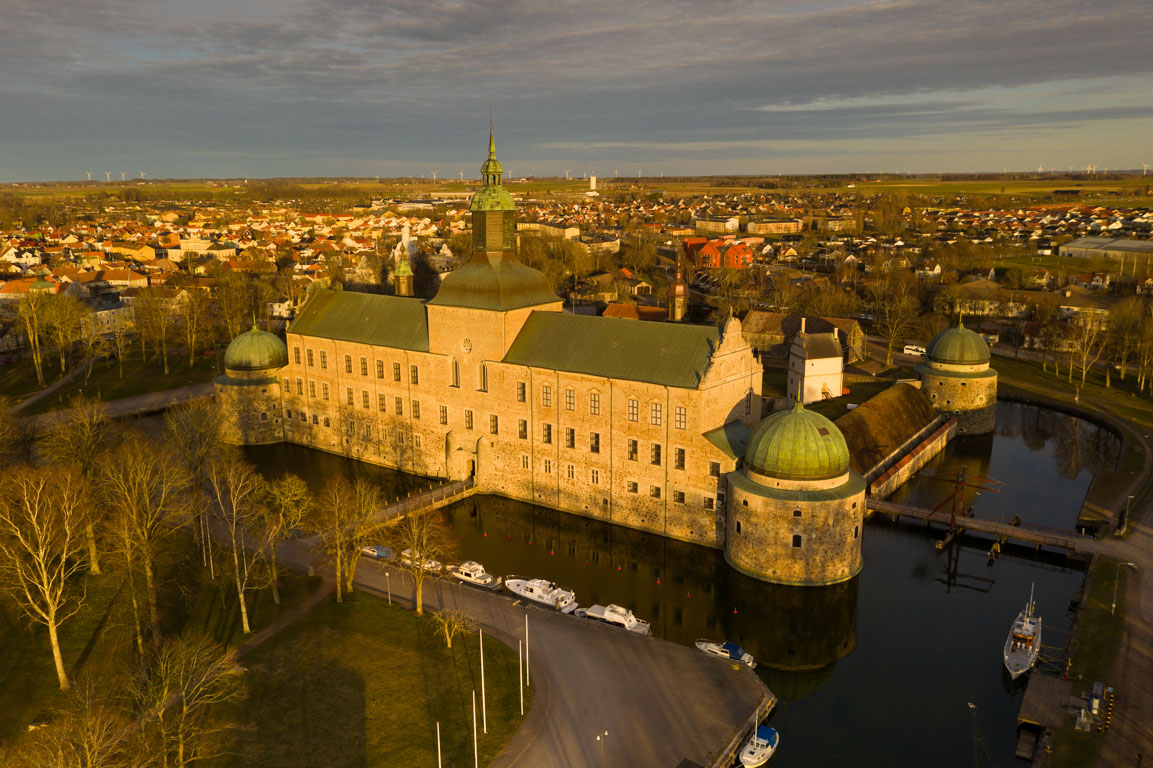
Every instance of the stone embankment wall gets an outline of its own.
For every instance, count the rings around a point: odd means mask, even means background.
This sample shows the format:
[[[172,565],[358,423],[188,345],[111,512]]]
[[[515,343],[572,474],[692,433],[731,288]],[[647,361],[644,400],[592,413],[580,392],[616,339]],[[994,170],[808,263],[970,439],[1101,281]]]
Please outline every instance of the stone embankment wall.
[[[869,483],[869,496],[876,498],[886,498],[907,481],[930,460],[943,450],[947,444],[958,432],[959,426],[957,418],[950,418],[908,451],[885,471]]]

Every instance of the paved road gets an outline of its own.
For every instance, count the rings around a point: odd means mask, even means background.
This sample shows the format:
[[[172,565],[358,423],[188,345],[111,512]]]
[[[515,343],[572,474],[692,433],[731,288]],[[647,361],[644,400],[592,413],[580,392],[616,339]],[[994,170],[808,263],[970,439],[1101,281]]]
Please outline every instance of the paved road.
[[[425,605],[430,608],[461,607],[489,633],[512,647],[524,638],[525,619],[528,615],[533,705],[521,729],[493,763],[496,768],[598,768],[601,758],[596,734],[607,730],[604,767],[676,766],[685,758],[707,765],[709,756],[724,747],[770,693],[756,675],[745,667],[735,671],[721,659],[707,657],[699,651],[658,639],[641,637],[545,609],[517,604],[507,596],[436,579],[425,583]],[[392,568],[388,580],[382,563],[362,560],[355,580],[359,589],[384,595],[390,585],[393,598],[411,606],[412,586],[406,575]],[[300,542],[288,542],[282,555],[286,563],[304,569],[314,555]]]
[[[109,401],[105,403],[109,417],[113,419],[157,412],[186,401],[213,394],[213,383],[207,382],[173,389],[150,393],[132,397]],[[52,411],[27,418],[27,422],[37,431],[45,428],[61,417],[61,411]]]

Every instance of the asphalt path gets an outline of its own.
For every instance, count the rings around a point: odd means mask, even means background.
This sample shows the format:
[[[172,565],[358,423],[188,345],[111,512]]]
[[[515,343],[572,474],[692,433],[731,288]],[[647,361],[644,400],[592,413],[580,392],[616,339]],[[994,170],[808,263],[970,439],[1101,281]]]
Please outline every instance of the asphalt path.
[[[655,638],[638,636],[618,629],[513,600],[511,596],[459,584],[453,580],[430,577],[424,584],[425,609],[461,608],[489,634],[513,648],[525,638],[525,617],[528,617],[530,679],[534,699],[523,726],[493,763],[496,768],[595,768],[602,765],[601,744],[596,737],[605,731],[604,767],[676,766],[686,758],[706,766],[771,695],[755,673],[743,667],[734,670],[729,663],[696,650]],[[407,574],[384,563],[361,558],[355,581],[357,589],[412,606],[413,585]],[[281,547],[283,562],[297,568],[307,568],[318,555],[298,540]]]

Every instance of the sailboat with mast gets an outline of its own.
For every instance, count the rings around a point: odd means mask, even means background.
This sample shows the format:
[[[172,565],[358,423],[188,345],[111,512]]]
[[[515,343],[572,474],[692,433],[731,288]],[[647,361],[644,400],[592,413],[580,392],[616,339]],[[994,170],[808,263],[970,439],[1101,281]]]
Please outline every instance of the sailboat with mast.
[[[1039,656],[1042,636],[1042,619],[1035,614],[1035,603],[1032,585],[1030,596],[1027,604],[1014,621],[1005,643],[1003,654],[1004,665],[1011,679],[1016,679],[1034,667]]]

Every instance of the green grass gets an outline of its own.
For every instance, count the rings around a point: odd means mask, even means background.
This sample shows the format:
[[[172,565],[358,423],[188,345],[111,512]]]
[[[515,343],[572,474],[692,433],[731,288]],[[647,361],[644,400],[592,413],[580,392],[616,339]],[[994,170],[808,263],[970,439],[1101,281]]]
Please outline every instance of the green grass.
[[[1107,407],[1118,415],[1147,429],[1153,429],[1153,402],[1149,391],[1138,393],[1136,376],[1131,374],[1123,382],[1114,374],[1110,387],[1105,387],[1104,370],[1096,369],[1090,371],[1086,379],[1086,386],[1079,389],[1080,403],[1102,405]],[[1048,373],[1037,363],[997,356],[993,359],[992,365],[999,373],[1000,381],[1053,388],[1058,398],[1072,402],[1080,382],[1080,372],[1074,369],[1072,384],[1068,378],[1068,361],[1067,354],[1060,362],[1061,377],[1055,376],[1051,362]]]
[[[1126,572],[1124,567],[1118,569],[1118,561],[1099,556],[1095,561],[1088,575],[1089,584],[1074,629],[1069,677],[1072,681],[1072,694],[1077,695],[1090,690],[1094,682],[1100,681],[1108,685],[1121,640],[1125,616],[1124,599]],[[1104,734],[1077,732],[1071,724],[1054,733],[1052,763],[1055,768],[1087,768],[1096,762],[1104,740]],[[1111,612],[1115,586],[1118,599],[1116,613]]]
[[[42,389],[37,380],[34,367],[31,359],[20,359],[19,361],[0,367],[0,395],[8,397],[18,401],[26,396]],[[45,376],[46,385],[51,384],[58,376],[58,371],[46,365]]]
[[[444,766],[472,765],[471,709],[473,689],[477,691],[479,720],[480,674],[477,635],[457,635],[450,651],[435,633],[434,621],[370,596],[354,593],[341,605],[328,600],[247,658],[249,696],[237,708],[251,717],[235,764],[289,768],[309,766],[436,766],[435,723],[440,722]],[[480,763],[487,766],[520,726],[516,652],[488,637],[485,644],[488,733],[479,736]]]
[[[153,359],[142,361],[135,356],[125,361],[122,378],[116,361],[103,361],[96,364],[86,383],[83,374],[77,374],[74,378],[50,395],[28,406],[25,412],[31,414],[42,413],[67,407],[71,398],[82,393],[89,396],[98,396],[105,402],[207,382],[216,376],[215,361],[211,358],[198,358],[194,367],[189,369],[187,357],[172,356],[169,361],[169,374],[165,376],[162,363]]]

